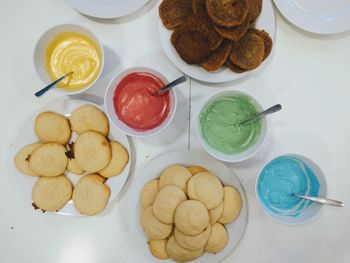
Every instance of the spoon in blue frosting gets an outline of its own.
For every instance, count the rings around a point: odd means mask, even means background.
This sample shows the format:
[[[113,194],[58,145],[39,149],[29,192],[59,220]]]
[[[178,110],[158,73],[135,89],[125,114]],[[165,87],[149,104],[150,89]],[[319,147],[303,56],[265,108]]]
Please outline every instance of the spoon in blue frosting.
[[[316,202],[325,205],[329,205],[339,207],[343,207],[344,205],[344,203],[340,201],[329,199],[321,197],[317,197],[307,196],[295,194],[293,192],[292,196],[298,197],[304,199],[314,202]]]

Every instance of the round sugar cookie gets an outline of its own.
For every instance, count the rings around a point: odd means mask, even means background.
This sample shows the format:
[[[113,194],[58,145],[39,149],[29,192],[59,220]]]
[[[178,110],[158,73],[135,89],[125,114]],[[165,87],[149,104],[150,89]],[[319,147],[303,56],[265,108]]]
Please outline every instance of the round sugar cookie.
[[[129,160],[129,156],[127,150],[119,143],[115,141],[111,141],[110,144],[111,149],[112,157],[108,165],[97,173],[106,178],[110,178],[118,175],[123,171]]]
[[[44,211],[56,211],[60,209],[71,199],[73,186],[67,177],[63,175],[52,177],[40,177],[36,182],[33,187],[32,192],[32,198],[35,205]]]
[[[107,136],[109,133],[109,124],[108,119],[104,112],[92,105],[87,104],[80,107],[74,110],[71,115],[70,118],[72,129],[74,131],[79,135],[85,132],[90,130],[98,132],[104,136]]]
[[[220,205],[214,208],[209,210],[210,224],[212,225],[217,222],[220,217],[222,214],[224,206],[224,203],[222,202],[221,201]]]
[[[147,207],[153,204],[154,201],[158,193],[158,179],[154,179],[149,181],[144,185],[144,186],[141,193],[141,203],[142,207]]]
[[[53,142],[58,143],[63,145],[67,144],[71,136],[71,131],[69,121],[63,116],[54,112],[42,112],[36,117],[34,127],[35,132],[39,139],[44,142]]]
[[[207,244],[204,249],[206,252],[213,253],[217,253],[223,249],[227,245],[228,241],[228,236],[227,232],[225,228],[222,224],[218,223],[214,223],[216,224],[212,225],[211,233],[208,240]]]
[[[223,211],[218,221],[219,223],[225,224],[233,222],[238,216],[240,212],[242,204],[242,202],[240,194],[234,187],[228,186],[224,186],[224,191]]]
[[[193,260],[199,257],[203,254],[203,248],[195,250],[189,250],[182,247],[177,243],[174,237],[175,236],[171,236],[167,243],[166,248],[167,254],[168,252],[169,257],[176,261],[181,262],[183,262]]]
[[[191,174],[189,170],[185,167],[180,165],[172,165],[165,169],[161,174],[159,181],[159,189],[160,189],[167,185],[175,185],[182,189],[185,193],[186,191],[186,186],[187,182],[191,176]]]
[[[190,236],[194,236],[200,234],[208,225],[209,221],[209,217],[208,210],[202,202],[194,200],[186,200],[179,204],[177,208],[176,207],[174,222],[175,220],[175,225],[182,233]]]
[[[141,217],[141,224],[148,238],[151,239],[157,240],[164,239],[168,237],[172,231],[173,225],[171,224],[165,224],[158,220],[154,215],[152,210],[152,206],[150,206],[142,210]]]
[[[99,133],[95,131],[88,131],[79,135],[74,145],[74,155],[76,160],[81,167],[86,171],[92,173],[99,171],[107,166],[110,161],[112,156],[111,151],[110,145],[107,139]]]
[[[73,159],[68,159],[68,161],[67,170],[73,173],[74,174],[79,175],[83,175],[81,174],[85,173],[84,169],[82,169],[80,165],[77,163],[76,159],[72,158]]]
[[[163,223],[170,224],[174,223],[174,217],[175,211],[178,205],[183,201],[187,200],[187,196],[179,187],[172,185],[167,185],[161,189],[156,197],[152,206],[155,217]]]
[[[211,232],[211,226],[209,223],[205,230],[201,233],[195,236],[190,236],[186,235],[181,232],[176,228],[175,227],[174,235],[175,239],[180,246],[187,249],[192,250],[203,249],[207,243],[209,236]]]
[[[36,148],[32,153],[29,159],[29,165],[30,169],[34,171],[37,174],[41,176],[57,176],[63,174],[66,168],[68,163],[68,159],[66,155],[66,149],[63,145],[56,143],[45,143]]]
[[[190,166],[189,168],[188,166],[188,170],[192,173],[190,174],[194,175],[201,172],[207,172],[209,171],[205,168],[200,166]]]
[[[187,193],[190,199],[198,200],[205,204],[208,210],[218,206],[222,202],[223,198],[223,188],[221,183],[219,179],[215,176],[208,172],[202,172],[192,176],[188,182],[187,187]]]
[[[75,208],[82,214],[87,215],[94,215],[99,213],[103,211],[107,204],[110,196],[110,188],[106,185],[104,183],[106,179],[96,174],[90,174],[84,176],[80,178],[73,192],[73,197],[72,197]]]
[[[32,143],[34,144],[27,145],[21,148],[16,155],[14,160],[16,168],[22,173],[26,175],[35,176],[40,176],[32,170],[29,166],[29,158],[34,150],[40,146],[42,144],[38,143]]]
[[[149,240],[148,243],[149,248],[153,256],[159,259],[168,259],[169,257],[166,250],[166,246],[167,240],[165,239],[161,239],[163,240]]]

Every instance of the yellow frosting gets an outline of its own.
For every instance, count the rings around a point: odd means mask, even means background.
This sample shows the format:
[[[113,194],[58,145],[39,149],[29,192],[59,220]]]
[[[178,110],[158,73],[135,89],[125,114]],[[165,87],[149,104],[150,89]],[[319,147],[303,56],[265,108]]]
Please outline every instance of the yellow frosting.
[[[73,32],[65,32],[57,35],[49,44],[46,51],[46,69],[51,79],[54,80],[70,72],[74,73],[60,82],[57,86],[67,90],[77,90],[85,88],[93,82],[97,77],[101,69],[101,51],[96,43],[91,39],[81,34]]]

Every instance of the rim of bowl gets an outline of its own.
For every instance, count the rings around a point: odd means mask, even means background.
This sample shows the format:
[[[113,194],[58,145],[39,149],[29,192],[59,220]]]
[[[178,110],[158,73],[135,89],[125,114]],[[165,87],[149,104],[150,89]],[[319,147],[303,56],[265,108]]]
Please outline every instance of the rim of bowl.
[[[244,95],[250,98],[258,109],[262,111],[263,109],[259,102],[251,95],[244,92],[238,91],[224,91],[216,94],[207,99],[197,114],[196,119],[196,131],[201,145],[205,150],[208,153],[212,156],[217,159],[225,162],[236,163],[244,161],[249,159],[259,152],[265,144],[269,130],[269,123],[267,118],[263,118],[263,128],[259,138],[262,138],[260,143],[254,151],[240,158],[232,159],[228,156],[234,156],[237,154],[230,155],[221,153],[228,158],[225,158],[218,156],[212,151],[213,147],[209,146],[202,137],[200,129],[199,117],[202,111],[211,101],[220,96],[228,94],[239,94]],[[238,154],[239,155],[243,154],[251,148],[248,149]],[[253,145],[256,145],[257,141],[256,143]]]
[[[52,89],[56,92],[63,94],[70,95],[79,94],[84,92],[94,85],[100,77],[103,71],[104,67],[104,49],[102,44],[96,34],[89,29],[83,25],[78,23],[65,23],[61,24],[57,24],[45,30],[38,39],[34,48],[33,57],[33,59],[35,70],[37,74],[43,83],[46,85],[50,84],[45,81],[41,76],[39,70],[37,66],[36,57],[37,52],[39,43],[41,42],[43,37],[49,32],[54,29],[57,28],[64,26],[73,26],[80,27],[90,33],[94,38],[93,40],[96,42],[101,52],[101,67],[99,72],[95,80],[86,87],[85,88],[73,91],[69,91],[61,88]],[[48,73],[45,70],[46,74]]]
[[[289,154],[284,154],[276,156],[267,161],[259,171],[257,178],[256,176],[255,185],[255,196],[261,210],[269,217],[276,222],[286,225],[291,226],[295,226],[309,223],[315,220],[320,214],[322,210],[323,205],[320,205],[320,207],[316,213],[311,217],[303,221],[293,223],[280,220],[272,216],[272,212],[265,208],[261,202],[258,193],[258,182],[262,172],[267,165],[272,161],[278,158],[283,157],[294,157],[301,160],[304,163],[306,159],[306,162],[310,163],[318,169],[320,173],[316,171],[311,167],[309,167],[315,174],[318,180],[319,180],[320,186],[324,187],[325,191],[325,194],[327,194],[327,183],[326,178],[321,167],[309,158],[303,155],[299,154],[291,153],[287,153]],[[305,207],[302,211],[307,208],[309,207]],[[321,180],[323,184],[325,185],[321,185]]]
[[[116,74],[109,82],[105,91],[104,98],[104,104],[105,110],[110,121],[116,127],[124,133],[130,136],[140,138],[145,137],[149,137],[157,134],[164,130],[172,121],[176,111],[177,107],[177,98],[175,89],[171,89],[169,93],[170,93],[173,98],[174,104],[172,108],[173,110],[169,113],[167,118],[158,126],[153,129],[145,131],[138,131],[128,126],[133,131],[132,133],[125,130],[116,124],[113,120],[107,107],[107,104],[113,104],[113,98],[107,98],[107,94],[110,89],[114,89],[113,94],[117,86],[114,86],[120,82],[120,81],[114,85],[112,85],[115,81],[123,75],[127,75],[134,72],[145,72],[150,73],[155,75],[167,83],[169,82],[167,78],[163,74],[156,70],[146,67],[132,67],[121,71]],[[121,121],[117,118],[119,122],[127,126],[126,124]]]

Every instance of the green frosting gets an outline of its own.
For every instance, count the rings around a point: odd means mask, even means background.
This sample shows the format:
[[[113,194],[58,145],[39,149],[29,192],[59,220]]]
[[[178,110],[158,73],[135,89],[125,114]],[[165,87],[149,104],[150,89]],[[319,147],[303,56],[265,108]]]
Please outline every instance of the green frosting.
[[[240,94],[230,94],[228,95],[224,95],[216,98],[204,107],[201,112],[199,117],[202,136],[206,143],[220,152],[227,154],[237,154],[246,150],[254,144],[255,144],[261,132],[262,125],[260,120],[239,126],[236,124],[252,114],[258,113],[256,107],[248,96]]]

